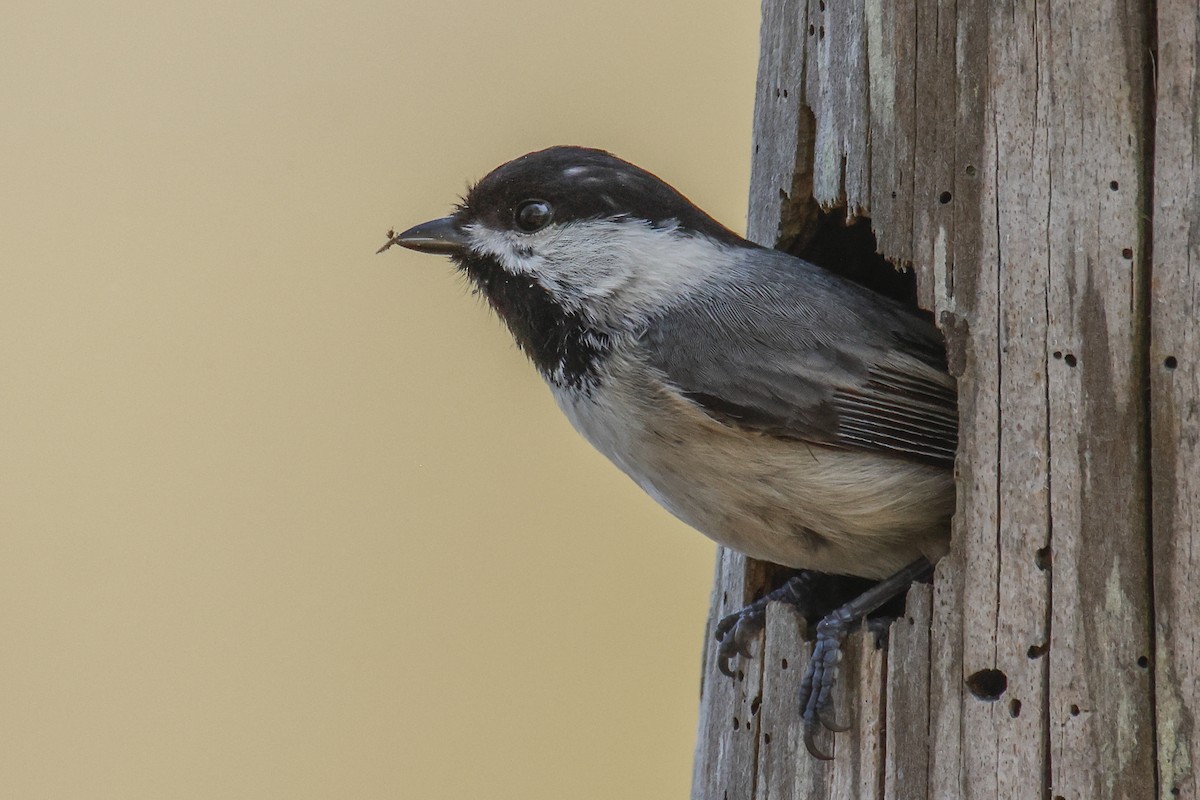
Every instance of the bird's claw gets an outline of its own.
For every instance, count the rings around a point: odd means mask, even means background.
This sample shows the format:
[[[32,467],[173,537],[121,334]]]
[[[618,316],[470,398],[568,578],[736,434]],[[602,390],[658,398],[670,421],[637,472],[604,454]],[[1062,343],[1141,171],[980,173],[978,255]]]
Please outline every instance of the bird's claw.
[[[833,756],[826,753],[819,748],[815,740],[815,738],[820,728],[816,723],[812,723],[805,721],[803,725],[804,733],[804,742],[807,750],[812,757],[824,761],[833,761]]]
[[[759,637],[766,625],[766,613],[768,604],[774,600],[793,604],[802,612],[807,607],[809,599],[806,591],[816,574],[809,571],[802,572],[790,578],[783,585],[734,613],[726,616],[716,626],[714,634],[719,643],[717,658],[718,669],[727,676],[736,678],[737,674],[731,667],[731,662],[736,656],[751,657],[750,645]]]
[[[851,726],[837,722],[833,714],[833,691],[837,683],[843,644],[851,627],[907,588],[912,582],[929,574],[933,567],[923,558],[911,563],[826,615],[816,626],[816,642],[801,682],[799,697],[806,749],[814,757],[823,761],[833,759],[816,745],[816,737],[822,728],[835,733],[849,730]],[[804,613],[803,608],[810,607],[812,585],[817,573],[803,571],[782,586],[738,612],[722,619],[714,630],[719,643],[717,666],[727,676],[736,677],[729,664],[736,655],[749,656],[749,644],[765,627],[767,603],[774,600],[790,602]],[[872,627],[878,645],[881,637],[886,637],[887,623],[880,620]]]
[[[816,643],[801,683],[799,700],[802,711],[805,745],[812,756],[821,760],[832,760],[831,756],[822,751],[816,744],[816,736],[822,728],[836,733],[849,730],[850,725],[838,722],[833,715],[833,691],[838,679],[839,663],[842,657],[841,646],[852,622],[836,612],[821,621],[816,628]],[[723,618],[715,627],[714,634],[719,643],[717,654],[717,667],[726,676],[737,677],[731,663],[736,656],[751,657],[750,645],[765,629],[767,597]]]
[[[842,658],[841,646],[849,629],[849,622],[836,613],[824,619],[818,624],[816,642],[801,682],[799,701],[802,711],[805,745],[812,756],[821,760],[831,760],[832,756],[828,755],[816,745],[815,737],[821,728],[837,733],[849,730],[850,725],[838,722],[833,716],[833,691],[838,680],[839,664]]]
[[[732,661],[739,656],[748,658],[752,656],[750,645],[761,633],[765,627],[766,617],[765,604],[754,603],[738,611],[723,618],[715,628],[714,634],[719,643],[717,654],[717,667],[727,677],[736,677],[737,673],[732,667]]]

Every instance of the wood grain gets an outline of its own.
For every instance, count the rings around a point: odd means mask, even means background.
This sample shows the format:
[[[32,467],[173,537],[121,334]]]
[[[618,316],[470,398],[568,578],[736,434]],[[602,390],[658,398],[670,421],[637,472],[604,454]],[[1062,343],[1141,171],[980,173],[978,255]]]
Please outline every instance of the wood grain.
[[[1154,782],[1152,702],[1149,671],[1137,663],[1150,654],[1150,592],[1149,588],[1144,324],[1146,296],[1145,156],[1148,149],[1146,81],[1149,57],[1145,9],[1114,4],[1052,5],[1046,20],[1039,20],[1040,68],[1050,75],[1045,87],[1049,159],[1045,169],[1052,181],[1045,227],[1048,320],[1047,351],[1051,467],[1050,488],[1053,557],[1049,703],[1052,792],[1067,797],[1143,797],[1152,793]],[[1111,190],[1112,180],[1128,189]]]
[[[802,94],[796,89],[804,83],[806,0],[784,0],[780,2],[764,2],[754,114],[754,150],[751,165],[751,186],[747,223],[748,239],[767,246],[803,245],[815,229],[818,207],[813,197],[811,153],[815,134],[815,123],[811,111],[801,103]]]
[[[1161,0],[1158,4],[1158,57],[1153,199],[1153,279],[1150,292],[1151,340],[1148,368],[1152,401],[1153,568],[1155,596],[1153,669],[1156,693],[1159,798],[1200,798],[1197,765],[1200,761],[1200,733],[1195,729],[1200,710],[1200,594],[1194,584],[1200,572],[1200,324],[1197,319],[1200,302],[1200,110],[1200,29],[1195,2]]]
[[[847,654],[838,710],[857,718],[855,732],[838,737],[833,765],[784,763],[800,740],[785,699],[799,677],[773,665],[806,657],[796,620],[773,608],[764,649],[761,704],[755,764],[737,780],[707,776],[696,797],[746,797],[1133,798],[1197,797],[1195,721],[1200,680],[1200,594],[1188,582],[1200,565],[1200,174],[1200,29],[1196,2],[1139,3],[1043,3],[930,0],[894,4],[879,0],[765,0],[749,228],[758,241],[777,244],[798,236],[816,203],[870,216],[882,254],[917,271],[918,296],[946,333],[950,368],[959,380],[961,434],[953,547],[936,569],[934,587],[916,587],[885,652],[857,637]],[[722,578],[739,591],[744,575],[732,560]]]
[[[772,603],[768,610],[768,623],[763,658],[763,691],[760,721],[762,744],[757,769],[755,797],[759,800],[797,800],[828,795],[828,771],[825,765],[809,757],[803,741],[803,731],[798,710],[799,689],[806,662],[812,650],[812,643],[804,638],[805,624],[794,608],[787,604]]]
[[[739,660],[739,676],[734,680],[719,672],[716,666],[716,642],[713,633],[716,622],[762,593],[766,584],[765,566],[722,547],[718,556],[709,624],[706,631],[697,740],[698,744],[693,776],[693,797],[735,800],[749,800],[755,796],[755,781],[760,745],[759,716],[757,710],[762,697],[763,663],[761,658]]]
[[[932,587],[919,583],[908,592],[905,615],[890,630],[887,660],[886,706],[884,715],[886,730],[883,797],[887,800],[904,800],[927,797],[928,791],[929,751],[929,685],[930,628],[932,620]]]

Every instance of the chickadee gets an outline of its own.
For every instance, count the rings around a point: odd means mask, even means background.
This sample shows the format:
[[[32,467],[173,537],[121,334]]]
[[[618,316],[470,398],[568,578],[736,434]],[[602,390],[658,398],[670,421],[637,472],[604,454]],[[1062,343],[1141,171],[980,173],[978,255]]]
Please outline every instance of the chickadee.
[[[505,163],[478,182],[452,214],[391,235],[386,245],[449,255],[495,310],[547,383],[561,409],[580,433],[668,511],[715,541],[752,557],[794,568],[877,579],[883,582],[820,621],[800,700],[809,752],[824,759],[813,740],[818,723],[838,731],[829,716],[840,645],[852,624],[921,577],[946,550],[954,499],[953,464],[957,446],[956,386],[947,371],[943,338],[932,325],[905,307],[801,259],[754,244],[723,226],[658,177],[601,150],[555,146]],[[762,628],[767,599],[803,600],[803,576],[719,623],[721,671]]]

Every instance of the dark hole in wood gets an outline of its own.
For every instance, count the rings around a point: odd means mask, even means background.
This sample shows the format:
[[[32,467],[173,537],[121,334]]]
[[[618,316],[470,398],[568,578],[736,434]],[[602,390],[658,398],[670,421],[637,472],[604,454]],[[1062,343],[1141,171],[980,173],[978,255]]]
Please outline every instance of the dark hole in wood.
[[[824,26],[820,26],[819,31],[819,36],[818,38],[823,40],[825,33],[825,31]]]
[[[1045,655],[1048,651],[1048,644],[1043,644],[1039,645],[1032,645],[1028,648],[1027,653],[1028,658],[1033,659],[1039,658]]]
[[[822,12],[826,10],[826,6],[824,0],[819,0],[819,10],[822,11]]]
[[[1182,793],[1178,787],[1172,787],[1170,791],[1171,795],[1174,796],[1178,796]]]
[[[762,696],[758,695],[752,700],[751,705],[751,714],[752,716],[757,714],[762,702]]]
[[[770,744],[771,740],[771,735],[768,733],[764,733],[763,736],[763,740],[764,744]]]
[[[951,201],[952,197],[951,192],[947,191],[943,191],[939,196],[939,202],[942,204],[947,204]]]
[[[783,91],[783,97],[788,99],[789,95],[788,90],[785,88]]]
[[[737,717],[733,717],[732,723],[734,731],[740,729],[740,723]]]
[[[787,659],[785,658],[781,660],[781,670],[785,670],[789,668],[789,664]]]
[[[808,30],[808,32],[810,36],[815,34],[816,29],[815,25],[811,24],[810,23]]]
[[[877,251],[877,243],[869,218],[859,217],[847,224],[847,211],[843,208],[819,213],[816,227],[809,240],[800,247],[787,249],[791,253],[916,309],[917,305],[916,279],[914,271],[898,269]]]
[[[743,682],[745,678],[745,676],[744,671],[738,669],[737,674],[737,679],[739,682]]]
[[[1075,355],[1068,353],[1064,355],[1064,360],[1067,366],[1074,368],[1077,364],[1077,359]]]
[[[1122,248],[1122,257],[1127,260],[1131,260],[1133,257],[1133,252],[1131,248]]]
[[[1077,716],[1082,712],[1077,704],[1071,704],[1069,709],[1071,716]]]
[[[1164,367],[1170,370],[1175,370],[1178,364],[1176,357],[1172,356],[1169,356],[1164,359]]]
[[[1143,655],[1137,659],[1137,664],[1140,668],[1144,668],[1148,667],[1149,663],[1148,657]]]
[[[1007,677],[1005,673],[996,669],[982,669],[967,677],[965,683],[970,692],[977,698],[984,701],[993,702],[999,699],[1007,689]]]
[[[1117,191],[1119,188],[1119,182],[1114,180],[1110,182],[1109,187],[1112,191]]]
[[[968,177],[974,177],[976,174],[976,167],[973,165],[966,165],[965,172]]]
[[[1038,549],[1035,553],[1035,564],[1039,569],[1044,571],[1052,568],[1052,551],[1050,545],[1048,545]]]
[[[874,627],[874,632],[873,641],[874,649],[881,650],[885,648],[889,640],[890,624],[879,627]],[[872,627],[868,626],[869,630]]]
[[[1011,699],[1009,706],[1009,712],[1011,717],[1016,718],[1020,716],[1022,703],[1017,699]]]
[[[1053,358],[1058,359],[1062,359],[1063,355],[1064,354],[1060,351],[1054,351],[1052,355],[1053,355]]]

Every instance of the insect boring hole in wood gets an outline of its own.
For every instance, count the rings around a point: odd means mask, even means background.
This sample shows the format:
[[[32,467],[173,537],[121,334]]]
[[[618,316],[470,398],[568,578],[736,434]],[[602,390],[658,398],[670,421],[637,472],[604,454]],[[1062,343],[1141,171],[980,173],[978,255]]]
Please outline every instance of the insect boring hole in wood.
[[[1007,677],[1005,673],[996,669],[983,669],[976,672],[967,677],[965,683],[972,695],[981,700],[993,702],[999,699],[1007,689]]]
[[[1037,549],[1034,556],[1035,565],[1040,570],[1044,571],[1052,569],[1052,550],[1050,544]]]

